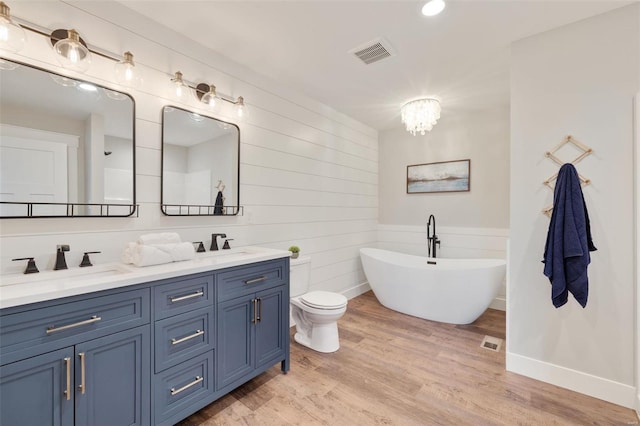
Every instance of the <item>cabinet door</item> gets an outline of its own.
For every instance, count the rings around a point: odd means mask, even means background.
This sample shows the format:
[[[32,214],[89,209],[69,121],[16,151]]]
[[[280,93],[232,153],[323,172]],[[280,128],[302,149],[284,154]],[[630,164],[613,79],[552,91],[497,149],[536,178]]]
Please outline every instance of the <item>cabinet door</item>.
[[[45,426],[65,426],[74,424],[73,365],[73,348],[66,348],[0,367],[0,425]]]
[[[253,295],[230,300],[218,304],[217,321],[217,357],[216,390],[221,389],[254,370],[252,334],[254,315],[255,300]]]
[[[75,369],[76,425],[108,426],[145,425],[150,423],[150,337],[149,325],[139,327],[76,345],[75,354],[76,364]]]
[[[260,292],[256,294],[258,313],[258,320],[255,328],[256,338],[256,368],[284,358],[285,352],[285,338],[284,334],[288,331],[285,326],[285,319],[288,323],[288,316],[285,318],[284,313],[289,311],[284,309],[285,298],[283,287],[278,287]]]

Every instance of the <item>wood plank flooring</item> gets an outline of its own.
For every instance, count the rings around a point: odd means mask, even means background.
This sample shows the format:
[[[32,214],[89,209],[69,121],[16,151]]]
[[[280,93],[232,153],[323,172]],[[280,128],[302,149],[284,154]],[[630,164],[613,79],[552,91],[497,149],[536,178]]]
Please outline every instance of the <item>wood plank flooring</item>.
[[[291,371],[286,375],[281,374],[278,365],[181,422],[179,426],[251,425],[636,425],[640,423],[632,410],[505,371],[504,344],[499,353],[481,348],[480,344],[485,334],[505,339],[505,316],[503,311],[488,310],[472,325],[458,326],[427,321],[398,313],[381,306],[371,291],[349,301],[348,310],[339,323],[341,349],[334,354],[320,354],[291,341]]]

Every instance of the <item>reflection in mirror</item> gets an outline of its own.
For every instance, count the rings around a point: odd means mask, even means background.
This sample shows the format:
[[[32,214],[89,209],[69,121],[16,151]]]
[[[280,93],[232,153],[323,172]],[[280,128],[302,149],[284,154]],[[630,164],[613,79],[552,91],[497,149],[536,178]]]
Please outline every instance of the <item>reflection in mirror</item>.
[[[236,125],[201,115],[172,106],[167,106],[163,109],[162,180],[162,210],[165,215],[235,215],[239,213],[239,130]]]
[[[134,102],[129,95],[113,91],[95,84],[65,77],[37,68],[0,59],[16,65],[14,69],[1,69],[0,75],[0,218],[27,217],[116,216],[131,216],[135,211]]]

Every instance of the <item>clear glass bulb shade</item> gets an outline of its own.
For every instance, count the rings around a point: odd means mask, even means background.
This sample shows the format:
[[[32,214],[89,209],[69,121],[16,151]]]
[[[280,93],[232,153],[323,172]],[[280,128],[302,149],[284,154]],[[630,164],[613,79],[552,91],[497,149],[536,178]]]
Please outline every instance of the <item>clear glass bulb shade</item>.
[[[235,116],[238,121],[245,121],[249,115],[249,111],[244,101],[243,97],[239,97],[237,101],[236,100],[234,108],[235,110]]]
[[[136,88],[141,86],[143,81],[139,71],[136,67],[133,61],[133,55],[129,52],[125,52],[123,60],[116,63],[114,67],[115,73],[115,79],[118,84]]]
[[[172,90],[174,95],[177,99],[182,101],[186,101],[190,96],[191,91],[189,86],[184,82],[182,77],[182,73],[178,71],[171,80]]]
[[[401,107],[401,120],[405,125],[407,130],[414,136],[418,133],[424,136],[426,132],[431,131],[433,127],[437,122],[440,117],[441,109],[439,101],[431,98],[426,98],[409,102]]]
[[[8,15],[8,7],[6,14],[0,12],[0,49],[15,53],[19,51],[24,47],[26,40],[26,34],[23,28],[14,22]]]
[[[57,41],[54,45],[54,51],[58,54],[57,57],[59,61],[64,68],[79,72],[85,72],[89,67],[91,63],[91,55],[87,47],[80,42],[78,34],[73,30],[68,30],[68,38]]]
[[[202,95],[201,99],[200,99],[202,103],[208,105],[209,109],[213,111],[217,111],[220,103],[216,93],[215,86],[211,85],[208,92]]]

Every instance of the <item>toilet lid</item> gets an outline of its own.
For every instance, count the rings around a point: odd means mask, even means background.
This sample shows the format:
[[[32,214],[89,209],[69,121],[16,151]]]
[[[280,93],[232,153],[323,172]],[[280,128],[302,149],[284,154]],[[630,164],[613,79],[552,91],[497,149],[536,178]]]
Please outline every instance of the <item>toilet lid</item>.
[[[320,309],[336,309],[344,307],[347,303],[347,298],[341,294],[324,291],[312,291],[301,296],[300,299],[302,303],[310,307]]]

